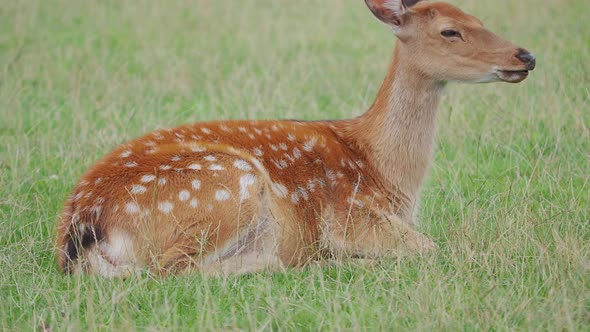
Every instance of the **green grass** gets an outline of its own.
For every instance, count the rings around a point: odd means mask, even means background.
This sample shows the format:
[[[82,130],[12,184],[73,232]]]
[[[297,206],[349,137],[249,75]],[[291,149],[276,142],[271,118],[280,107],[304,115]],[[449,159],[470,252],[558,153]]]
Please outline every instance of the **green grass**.
[[[201,329],[248,330],[590,330],[590,37],[589,4],[587,0],[453,1],[482,19],[489,28],[536,53],[539,67],[522,85],[450,85],[439,113],[438,147],[430,176],[425,187],[420,211],[421,229],[434,238],[440,249],[433,256],[381,262],[378,266],[366,267],[353,262],[321,268],[313,267],[281,274],[264,273],[224,279],[205,279],[197,273],[165,279],[144,275],[125,280],[109,280],[93,277],[65,276],[57,271],[53,248],[54,228],[62,203],[85,168],[118,144],[157,128],[204,120],[232,118],[271,118],[334,119],[358,115],[369,106],[385,74],[394,41],[390,31],[373,19],[361,0],[285,1],[257,0],[233,1],[146,1],[0,0],[0,328],[8,330],[49,327],[53,330],[194,330]]]

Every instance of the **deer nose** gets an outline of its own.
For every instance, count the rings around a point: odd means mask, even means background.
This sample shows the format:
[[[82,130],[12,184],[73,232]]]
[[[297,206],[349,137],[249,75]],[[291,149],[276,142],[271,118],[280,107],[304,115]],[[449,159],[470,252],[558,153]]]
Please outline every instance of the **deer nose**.
[[[526,65],[527,70],[532,70],[535,68],[536,64],[536,59],[532,54],[527,51],[523,49],[519,49],[519,52],[514,56]]]

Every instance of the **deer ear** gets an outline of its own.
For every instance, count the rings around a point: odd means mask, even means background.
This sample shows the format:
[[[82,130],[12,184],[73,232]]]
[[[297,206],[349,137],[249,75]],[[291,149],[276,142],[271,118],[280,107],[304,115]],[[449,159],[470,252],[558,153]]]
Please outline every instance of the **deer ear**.
[[[407,12],[408,8],[422,0],[365,0],[366,4],[372,12],[378,19],[394,28],[399,28],[402,24],[402,19],[403,15]]]

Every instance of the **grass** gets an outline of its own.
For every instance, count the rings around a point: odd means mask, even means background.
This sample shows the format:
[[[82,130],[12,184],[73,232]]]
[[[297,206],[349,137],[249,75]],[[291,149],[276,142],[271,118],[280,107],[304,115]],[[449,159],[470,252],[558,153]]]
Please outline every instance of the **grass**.
[[[352,117],[366,110],[383,79],[394,41],[388,29],[374,21],[361,0],[288,1],[248,0],[237,2],[204,0],[164,2],[144,1],[0,0],[0,249],[0,325],[3,330],[30,330],[45,327],[55,330],[551,330],[590,331],[590,25],[585,16],[590,7],[586,0],[558,0],[492,1],[458,0],[452,2],[483,19],[489,28],[536,53],[539,67],[522,85],[450,85],[439,113],[438,147],[434,165],[424,191],[420,213],[421,229],[434,238],[440,249],[433,256],[382,262],[372,268],[349,262],[324,268],[312,267],[283,274],[264,273],[224,279],[205,279],[197,273],[163,280],[146,274],[122,281],[63,275],[57,271],[53,248],[55,222],[63,201],[86,168],[117,144],[157,128],[205,120],[227,118],[287,118],[318,119]]]

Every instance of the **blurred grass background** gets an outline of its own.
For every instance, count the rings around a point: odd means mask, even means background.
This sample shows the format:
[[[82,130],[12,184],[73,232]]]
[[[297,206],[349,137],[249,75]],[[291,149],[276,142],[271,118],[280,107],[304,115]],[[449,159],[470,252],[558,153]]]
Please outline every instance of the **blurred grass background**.
[[[449,85],[439,115],[439,144],[420,210],[421,229],[434,238],[441,250],[427,258],[386,261],[375,267],[358,266],[354,262],[322,268],[313,267],[284,274],[260,274],[224,279],[203,279],[198,273],[163,280],[146,275],[126,280],[65,276],[57,271],[53,250],[54,226],[63,202],[79,176],[94,161],[120,143],[154,129],[204,120],[238,118],[258,119],[273,118],[328,119],[353,117],[368,108],[385,74],[394,44],[393,34],[371,17],[362,0],[284,1],[259,0],[231,1],[0,0],[0,326],[5,330],[48,328],[55,330],[369,330],[590,330],[590,21],[586,18],[590,5],[587,0],[451,1],[484,21],[489,29],[530,50],[538,57],[538,67],[523,84]]]

